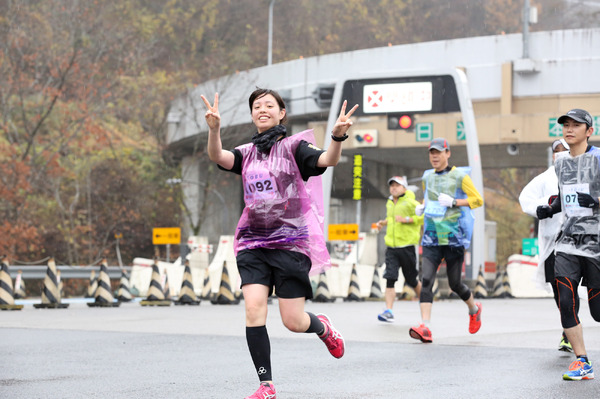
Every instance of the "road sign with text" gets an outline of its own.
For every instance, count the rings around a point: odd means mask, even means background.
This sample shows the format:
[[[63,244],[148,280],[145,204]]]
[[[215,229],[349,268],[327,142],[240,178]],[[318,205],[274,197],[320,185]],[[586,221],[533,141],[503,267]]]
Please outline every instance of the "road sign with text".
[[[172,228],[153,228],[153,245],[179,244],[181,243],[181,229],[178,227],[174,227]]]
[[[329,224],[328,234],[329,241],[343,240],[350,241],[357,241],[359,236],[358,233],[358,224]]]
[[[559,118],[549,118],[549,137],[562,137],[562,125],[558,124],[557,119]]]

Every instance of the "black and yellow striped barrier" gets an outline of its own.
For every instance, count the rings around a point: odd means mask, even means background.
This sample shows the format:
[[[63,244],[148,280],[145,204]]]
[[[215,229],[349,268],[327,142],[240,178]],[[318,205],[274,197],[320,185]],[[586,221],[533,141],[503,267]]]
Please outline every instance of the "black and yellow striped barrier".
[[[211,300],[211,304],[239,304],[241,298],[236,296],[233,292],[226,263],[224,261],[221,282],[219,291]]]
[[[129,278],[125,270],[122,270],[118,289],[116,294],[117,298],[120,302],[130,302],[133,298],[130,288],[129,282]]]
[[[476,284],[473,294],[474,298],[486,298],[488,295],[488,291],[487,286],[484,275],[483,269],[484,268],[480,267]]]
[[[111,287],[110,278],[108,272],[107,260],[103,259],[100,266],[100,270],[98,279],[98,283],[96,291],[94,295],[95,301],[87,304],[90,307],[118,307],[120,304],[120,302],[114,300]]]
[[[326,273],[324,272],[319,275],[319,278],[315,294],[312,300],[314,302],[334,302],[336,298],[332,298],[328,287]]]
[[[57,275],[57,270],[54,258],[50,258],[48,261],[48,265],[44,282],[44,286],[42,290],[41,303],[32,305],[36,308],[46,308],[51,309],[62,308],[66,308],[70,305],[61,303],[62,298],[60,293]]]
[[[6,257],[2,256],[0,259],[0,310],[21,310],[23,307],[23,305],[16,305],[14,301],[12,280],[10,276],[8,265],[5,261]]]
[[[211,288],[211,284],[210,275],[208,267],[205,270],[205,275],[201,292],[200,298],[204,300],[210,300],[211,298],[211,293],[212,289]]]
[[[172,301],[165,299],[164,293],[161,284],[160,279],[160,275],[157,262],[156,258],[152,267],[152,273],[150,285],[148,290],[148,294],[146,298],[139,303],[143,306],[171,306]]]
[[[383,300],[384,296],[384,295],[381,289],[381,280],[379,276],[378,267],[374,265],[374,273],[369,297],[367,299],[371,301],[376,301]]]
[[[89,283],[85,297],[88,298],[93,298],[95,297],[95,293],[97,289],[98,285],[98,281],[95,274],[95,270],[92,270],[90,274]]]
[[[177,305],[199,305],[200,303],[194,291],[193,282],[189,263],[186,259],[185,266],[181,287],[178,300],[174,302]]]
[[[358,281],[358,276],[356,268],[356,264],[353,264],[351,274],[350,282],[347,297],[343,301],[362,301],[365,299],[361,297],[359,282]]]

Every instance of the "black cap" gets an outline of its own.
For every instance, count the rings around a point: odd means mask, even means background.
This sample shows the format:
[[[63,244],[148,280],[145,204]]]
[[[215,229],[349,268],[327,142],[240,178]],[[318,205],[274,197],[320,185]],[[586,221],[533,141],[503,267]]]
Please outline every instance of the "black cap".
[[[559,124],[563,124],[568,117],[580,123],[585,123],[589,127],[593,126],[593,121],[591,115],[586,111],[582,109],[572,109],[565,114],[559,117],[557,121]]]
[[[450,150],[450,147],[448,141],[444,138],[436,138],[430,142],[429,146],[429,150],[434,149],[441,151]]]

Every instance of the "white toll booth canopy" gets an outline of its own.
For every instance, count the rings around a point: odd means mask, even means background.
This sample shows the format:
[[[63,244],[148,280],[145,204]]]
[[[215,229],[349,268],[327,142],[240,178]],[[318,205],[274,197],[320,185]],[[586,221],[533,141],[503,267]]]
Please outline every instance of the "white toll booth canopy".
[[[477,190],[484,196],[480,151],[474,113],[466,76],[463,70],[452,68],[430,70],[414,71],[401,75],[382,72],[373,74],[366,74],[342,76],[336,83],[327,124],[327,132],[331,132],[337,119],[344,100],[349,100],[348,109],[355,105],[351,101],[364,97],[365,93],[360,93],[352,99],[341,98],[349,92],[344,89],[347,82],[382,82],[393,85],[404,83],[410,84],[426,82],[431,82],[436,78],[451,76],[465,129],[468,165],[471,169],[471,178]],[[484,266],[485,205],[473,210],[475,219],[473,234],[470,250],[470,256],[466,255],[466,275],[476,280],[479,268]],[[432,99],[429,103],[418,100],[405,102],[403,107],[393,110],[388,108],[381,112],[372,112],[372,114],[382,114],[396,112],[429,113],[441,113],[450,111],[444,111],[441,96],[445,95],[444,90],[438,90],[431,86],[428,93]],[[333,172],[333,168],[328,168],[323,176],[323,184],[325,219],[325,226],[329,226],[329,214]],[[331,141],[331,135],[325,134],[324,148],[328,147]],[[365,102],[361,101],[358,107],[364,107]],[[358,84],[360,90],[366,86]],[[417,89],[422,90],[424,86],[420,85]]]

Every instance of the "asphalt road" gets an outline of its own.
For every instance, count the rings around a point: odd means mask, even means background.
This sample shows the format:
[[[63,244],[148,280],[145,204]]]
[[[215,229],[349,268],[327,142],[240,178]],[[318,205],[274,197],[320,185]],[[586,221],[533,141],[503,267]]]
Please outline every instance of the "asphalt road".
[[[445,398],[600,398],[600,324],[593,322],[585,302],[580,311],[589,357],[597,365],[597,380],[576,382],[563,381],[561,376],[573,359],[573,355],[557,351],[560,334],[559,315],[551,299],[487,299],[483,301],[483,326],[477,334],[470,336],[465,306],[459,299],[434,302],[432,327],[434,343],[423,344],[409,337],[408,329],[419,322],[418,302],[399,301],[395,305],[396,323],[386,324],[377,321],[376,316],[383,308],[383,302],[365,302],[307,303],[306,310],[327,314],[346,339],[346,355],[340,361],[331,357],[322,343],[313,334],[293,334],[281,325],[276,299],[271,306],[267,325],[271,339],[273,372],[278,398]],[[117,308],[89,308],[83,303],[72,303],[68,309],[35,309],[28,302],[22,311],[0,312],[0,398],[242,398],[254,392],[259,384],[244,339],[244,305],[214,305],[204,302],[199,306],[143,307],[138,303],[126,303]]]

